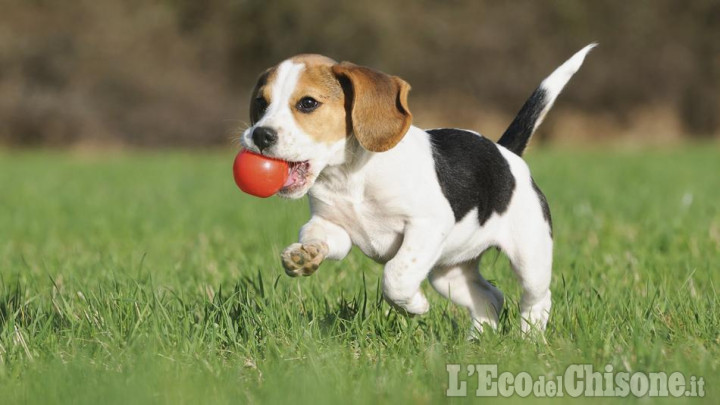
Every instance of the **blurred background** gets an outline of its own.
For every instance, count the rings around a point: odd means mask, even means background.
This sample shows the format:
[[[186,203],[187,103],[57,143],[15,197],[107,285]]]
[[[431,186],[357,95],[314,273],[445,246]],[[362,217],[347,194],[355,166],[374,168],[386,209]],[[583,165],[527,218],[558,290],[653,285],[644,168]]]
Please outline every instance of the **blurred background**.
[[[601,43],[571,83],[539,133],[537,142],[632,140],[642,143],[720,137],[720,2],[716,0],[607,0],[587,3],[569,0],[496,2],[473,0],[326,1],[264,0],[174,0],[152,1],[128,0],[0,0],[0,145],[70,147],[186,147],[230,145],[234,131],[248,122],[247,101],[257,75],[265,68],[297,53],[313,52],[369,66],[403,77],[414,87],[409,101],[419,127],[458,126],[478,130],[495,140],[533,89],[559,64],[590,41]]]

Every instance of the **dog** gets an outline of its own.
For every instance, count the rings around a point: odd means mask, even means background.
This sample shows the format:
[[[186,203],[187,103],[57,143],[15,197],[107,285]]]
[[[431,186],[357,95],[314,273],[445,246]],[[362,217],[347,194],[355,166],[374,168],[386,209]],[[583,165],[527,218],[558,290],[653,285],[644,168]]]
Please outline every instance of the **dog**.
[[[324,260],[342,260],[354,245],[384,267],[381,284],[384,297],[393,307],[412,316],[426,313],[430,306],[420,287],[426,278],[438,293],[470,311],[473,326],[481,332],[486,324],[495,329],[505,300],[502,293],[479,273],[479,258],[492,246],[507,254],[522,289],[520,307],[522,331],[545,330],[550,315],[553,244],[551,217],[547,200],[532,178],[528,166],[520,156],[562,89],[580,67],[594,43],[580,50],[548,76],[532,94],[497,143],[473,131],[452,128],[423,130],[412,125],[412,114],[408,106],[409,84],[400,78],[373,69],[312,54],[302,54],[283,61],[260,75],[251,97],[250,112],[251,126],[240,135],[243,148],[289,162],[289,176],[278,195],[295,200],[308,194],[312,217],[299,231],[299,242],[291,244],[281,254],[282,265],[289,276],[309,276],[315,272]]]

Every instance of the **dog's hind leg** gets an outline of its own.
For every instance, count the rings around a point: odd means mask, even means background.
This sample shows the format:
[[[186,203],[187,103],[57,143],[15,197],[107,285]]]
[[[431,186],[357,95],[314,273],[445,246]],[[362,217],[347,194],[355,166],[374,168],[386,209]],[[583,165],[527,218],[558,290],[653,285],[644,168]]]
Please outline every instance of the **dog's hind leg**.
[[[498,318],[504,302],[503,294],[498,289],[483,278],[478,269],[479,258],[463,263],[450,266],[440,266],[433,269],[429,277],[429,281],[436,291],[456,304],[468,309],[473,320],[473,326],[481,332],[485,323],[496,330],[498,323]]]
[[[517,237],[515,241],[516,249],[505,250],[510,260],[522,288],[522,294],[520,302],[521,326],[523,332],[528,332],[534,329],[541,331],[545,330],[550,315],[551,303],[551,296],[550,287],[552,268],[552,257],[553,241],[546,224],[538,224],[537,229],[528,229]]]

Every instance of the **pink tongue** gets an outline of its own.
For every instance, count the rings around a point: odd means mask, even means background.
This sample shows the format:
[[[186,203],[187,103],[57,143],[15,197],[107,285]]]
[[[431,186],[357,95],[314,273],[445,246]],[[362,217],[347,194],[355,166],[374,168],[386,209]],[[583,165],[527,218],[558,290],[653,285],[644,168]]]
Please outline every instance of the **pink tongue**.
[[[298,175],[297,171],[292,168],[293,167],[289,168],[289,174],[287,179],[283,185],[282,187],[284,188],[288,187],[292,185],[298,181]]]

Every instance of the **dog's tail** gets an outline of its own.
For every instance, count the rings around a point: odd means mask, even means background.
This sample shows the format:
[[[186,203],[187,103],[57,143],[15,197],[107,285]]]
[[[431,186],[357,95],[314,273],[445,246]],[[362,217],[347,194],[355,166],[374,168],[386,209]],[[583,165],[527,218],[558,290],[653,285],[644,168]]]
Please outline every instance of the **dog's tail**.
[[[497,143],[503,146],[516,154],[521,156],[535,130],[542,122],[546,114],[551,108],[555,100],[567,83],[580,67],[589,51],[598,44],[593,43],[580,50],[548,76],[532,94],[522,107],[512,122]]]

